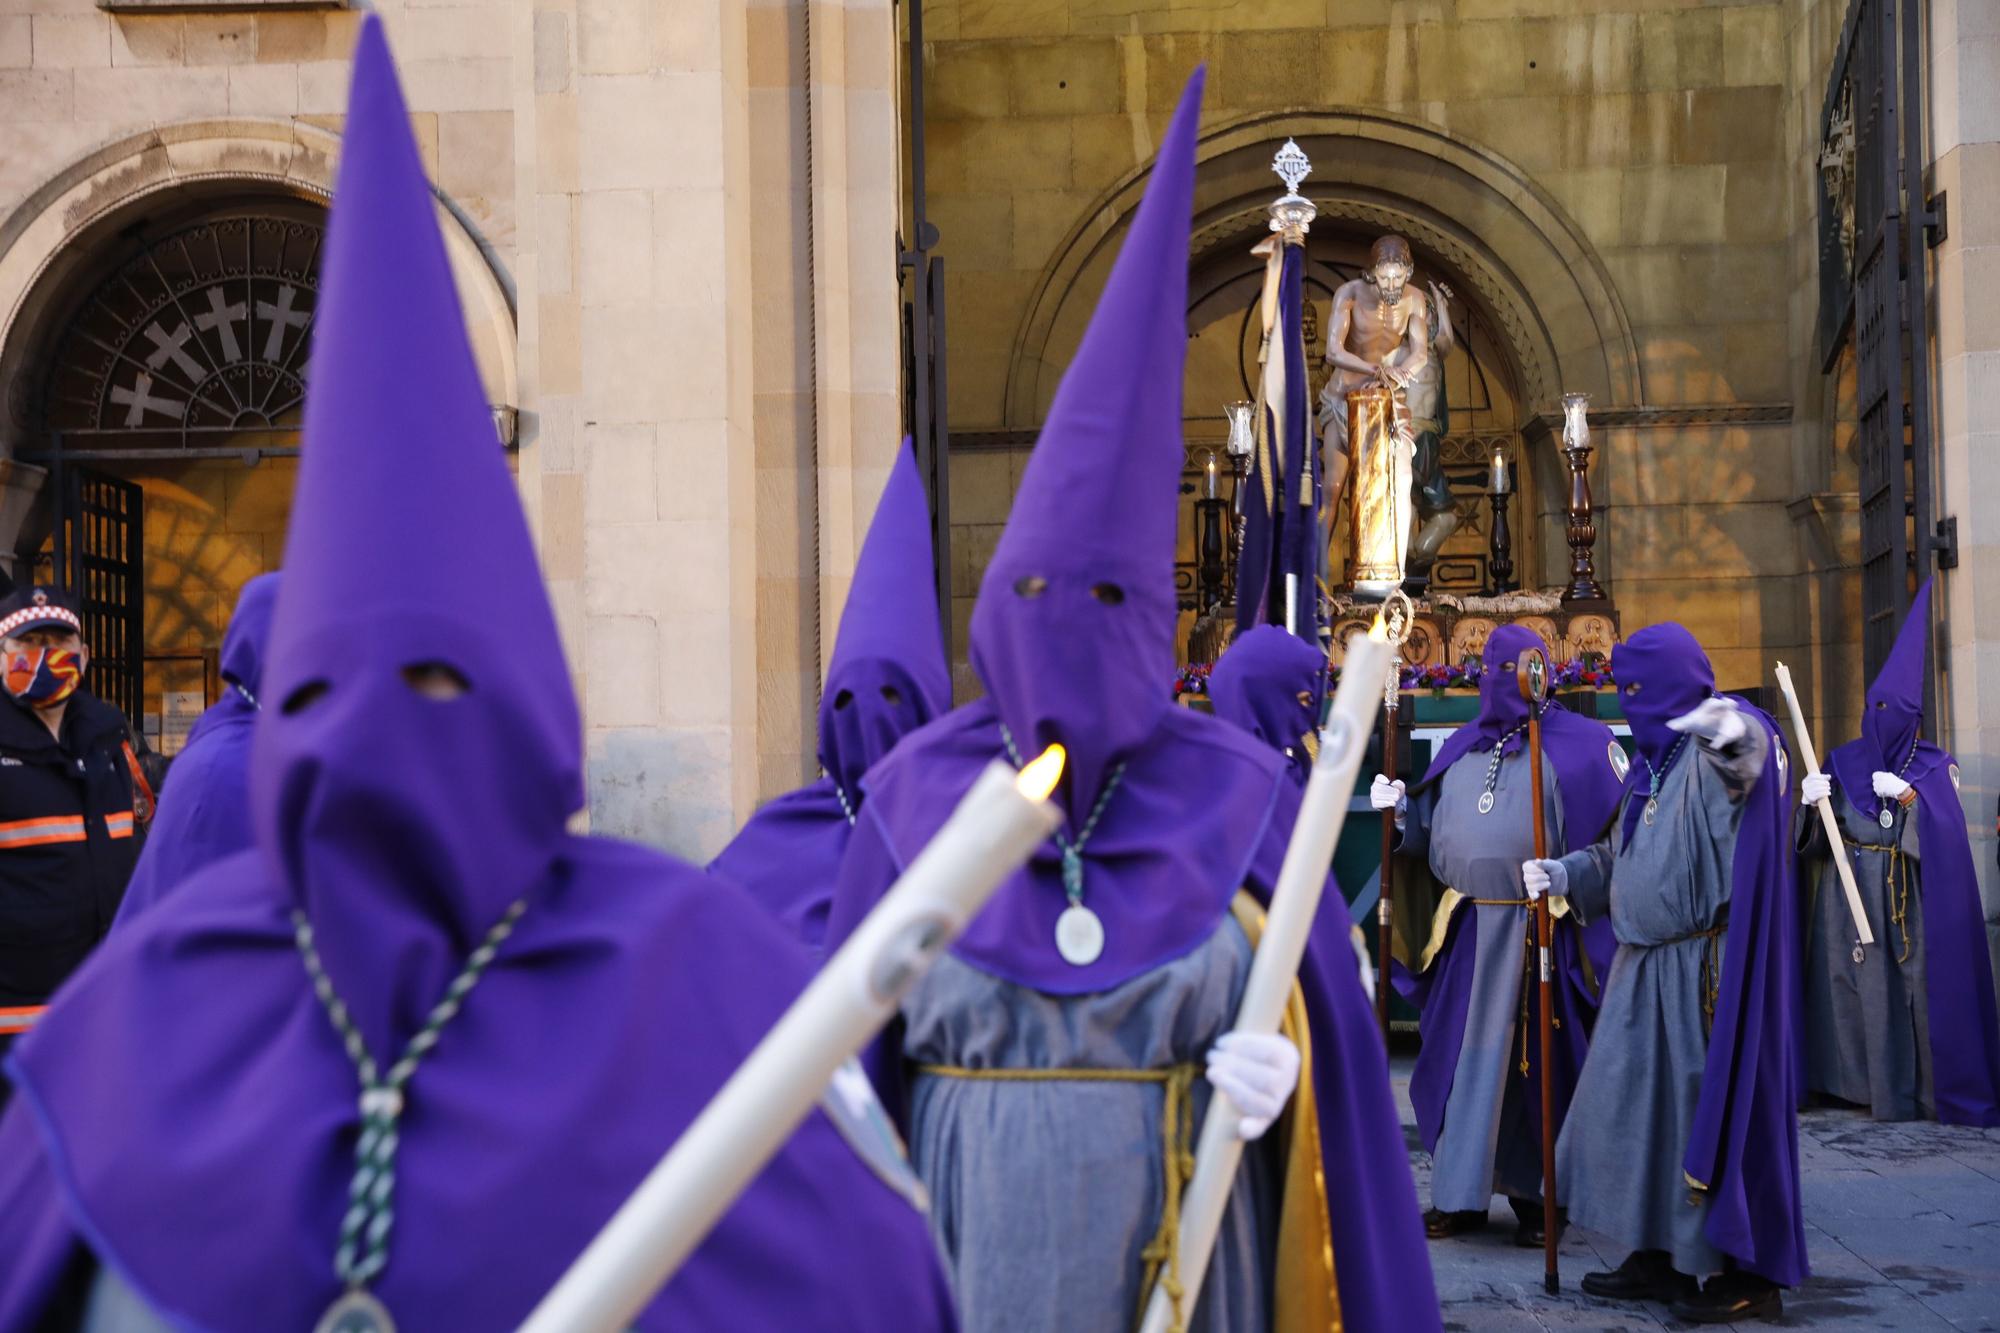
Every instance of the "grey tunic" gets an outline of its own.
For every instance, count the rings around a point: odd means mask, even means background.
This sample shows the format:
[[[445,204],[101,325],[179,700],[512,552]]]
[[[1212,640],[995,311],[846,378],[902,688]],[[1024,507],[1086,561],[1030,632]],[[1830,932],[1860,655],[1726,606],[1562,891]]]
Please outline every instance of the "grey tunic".
[[[1896,828],[1889,830],[1860,813],[1837,785],[1832,798],[1846,841],[1859,844],[1849,859],[1875,941],[1858,965],[1851,958],[1857,936],[1819,814],[1806,808],[1799,812],[1799,851],[1811,877],[1805,984],[1808,1089],[1868,1107],[1878,1120],[1906,1120],[1934,1115],[1926,1005],[1917,822],[1913,812],[1896,810]],[[1889,881],[1894,852],[1901,855],[1896,880],[1908,884],[1903,924],[1894,922],[1896,897],[1905,896]]]
[[[109,1267],[100,1266],[92,1284],[83,1318],[79,1326],[79,1333],[170,1333],[171,1325],[150,1310]]]
[[[1443,1211],[1487,1211],[1494,1192],[1527,1201],[1541,1198],[1541,1149],[1530,1129],[1520,1076],[1521,1008],[1530,916],[1524,910],[1497,905],[1472,905],[1457,910],[1475,913],[1475,962],[1464,1036],[1433,1157],[1431,1205]],[[1525,901],[1520,864],[1533,855],[1532,787],[1523,749],[1503,758],[1496,778],[1494,807],[1485,816],[1477,812],[1492,751],[1468,753],[1451,766],[1432,791],[1412,801],[1401,847],[1410,854],[1428,853],[1428,865],[1437,881],[1472,899]],[[1550,845],[1562,845],[1562,812],[1553,768],[1544,755],[1544,801]]]
[[[1145,1270],[1141,1253],[1158,1231],[1164,1195],[1163,1086],[1159,1083],[983,1080],[918,1073],[913,1084],[910,1145],[914,1167],[932,1194],[931,1223],[951,1277],[964,1333],[1129,1329],[1137,1322]],[[1253,951],[1231,917],[1203,946],[1104,993],[1066,997],[1045,994],[993,977],[947,954],[903,1001],[905,1057],[915,1065],[986,1069],[1158,1069],[1202,1060],[1213,1041],[1232,1027]],[[1278,1193],[1272,1134],[1248,1151],[1197,1309],[1186,1325],[1192,1333],[1247,1333],[1269,1329]],[[1195,1080],[1193,1137],[1208,1102],[1207,1083]]]
[[[1557,1187],[1574,1223],[1635,1249],[1668,1251],[1679,1271],[1700,1275],[1721,1271],[1725,1257],[1704,1234],[1708,1200],[1690,1190],[1681,1165],[1697,1105],[1706,1056],[1705,969],[1720,977],[1723,938],[1702,933],[1726,928],[1734,850],[1743,797],[1764,766],[1770,739],[1754,725],[1747,737],[1723,751],[1688,741],[1663,778],[1656,823],[1638,822],[1626,843],[1622,809],[1609,840],[1563,858],[1572,906],[1586,922],[1608,911],[1619,946],[1607,979],[1590,1049],[1558,1144]]]

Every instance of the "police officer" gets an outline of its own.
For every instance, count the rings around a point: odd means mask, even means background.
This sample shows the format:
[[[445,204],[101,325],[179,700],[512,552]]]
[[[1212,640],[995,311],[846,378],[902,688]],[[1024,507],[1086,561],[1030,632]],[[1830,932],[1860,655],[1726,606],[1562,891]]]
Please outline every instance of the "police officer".
[[[113,919],[137,857],[139,826],[150,812],[150,798],[132,753],[124,713],[92,695],[82,684],[90,657],[79,614],[67,596],[49,587],[27,587],[0,601],[0,679],[6,698],[0,705],[0,1054],[39,1017],[51,994],[103,938]]]

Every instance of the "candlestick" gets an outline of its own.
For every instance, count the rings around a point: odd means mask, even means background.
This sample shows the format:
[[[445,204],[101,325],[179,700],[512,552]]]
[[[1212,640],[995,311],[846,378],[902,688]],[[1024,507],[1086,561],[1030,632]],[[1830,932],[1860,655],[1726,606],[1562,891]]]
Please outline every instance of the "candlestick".
[[[1602,601],[1604,594],[1594,575],[1594,545],[1596,536],[1593,505],[1587,474],[1591,453],[1587,412],[1588,394],[1570,393],[1563,396],[1563,448],[1569,469],[1571,486],[1567,512],[1567,540],[1572,552],[1571,583],[1562,596],[1564,601]]]
[[[1826,830],[1834,862],[1858,936],[1854,961],[1860,963],[1862,947],[1875,943],[1856,884],[1845,840],[1830,799],[1824,798],[1816,803]],[[1801,755],[1809,775],[1816,776],[1822,772],[1787,665],[1779,661],[1776,668],[1777,679],[1788,705]]]
[[[1268,914],[1237,1013],[1235,1030],[1275,1034],[1300,967],[1362,759],[1383,676],[1395,654],[1380,617],[1369,634],[1349,638],[1342,674],[1270,902]],[[1178,1303],[1165,1291],[1165,1272],[1151,1294],[1141,1333],[1163,1333],[1182,1322],[1178,1317],[1194,1310],[1245,1145],[1236,1131],[1242,1114],[1219,1089],[1212,1095],[1201,1132],[1194,1171],[1181,1202],[1179,1272],[1184,1291]]]
[[[1017,773],[996,761],[976,780],[951,817],[529,1317],[520,1333],[611,1333],[628,1327],[809,1113],[838,1069],[886,1024],[899,1000],[999,887],[1061,823],[1060,811],[1046,802],[1064,766],[1061,747],[1054,747]]]

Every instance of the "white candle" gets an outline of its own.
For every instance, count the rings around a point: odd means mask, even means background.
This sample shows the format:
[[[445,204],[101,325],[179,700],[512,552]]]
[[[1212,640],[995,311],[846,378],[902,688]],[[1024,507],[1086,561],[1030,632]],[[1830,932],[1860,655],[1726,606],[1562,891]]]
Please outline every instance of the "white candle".
[[[1060,811],[1046,802],[1064,765],[1061,747],[1054,747],[1017,773],[997,760],[980,776],[942,828],[523,1324],[521,1333],[585,1333],[626,1329],[810,1112],[838,1068],[882,1028],[901,996],[952,941],[998,888],[1061,823]]]
[[[1218,469],[1216,460],[1212,454],[1207,459],[1205,470],[1205,498],[1212,500],[1218,498]]]
[[[1511,491],[1511,486],[1504,454],[1497,450],[1493,454],[1490,471],[1489,492],[1496,494],[1503,494]]]
[[[1273,893],[1266,922],[1237,1013],[1235,1030],[1275,1034],[1300,967],[1381,695],[1380,686],[1394,654],[1380,617],[1368,635],[1350,637],[1339,685]],[[1219,1089],[1213,1095],[1203,1124],[1193,1175],[1181,1203],[1179,1276],[1184,1289],[1179,1309],[1183,1316],[1194,1311],[1244,1147],[1236,1131],[1242,1114]],[[1175,1324],[1174,1302],[1157,1283],[1147,1306],[1142,1333],[1164,1333]]]
[[[1816,803],[1827,834],[1834,862],[1861,945],[1872,946],[1875,941],[1860,897],[1842,832],[1829,798]],[[1779,661],[1776,667],[1776,676],[1788,705],[1801,755],[1809,774],[1815,776],[1822,772],[1787,665]]]

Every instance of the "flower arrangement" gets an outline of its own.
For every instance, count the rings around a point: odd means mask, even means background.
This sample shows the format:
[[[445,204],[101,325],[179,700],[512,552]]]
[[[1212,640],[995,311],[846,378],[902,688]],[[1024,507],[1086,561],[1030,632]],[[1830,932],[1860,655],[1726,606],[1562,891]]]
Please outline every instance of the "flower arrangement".
[[[1456,664],[1406,664],[1401,668],[1399,686],[1405,692],[1425,692],[1440,695],[1451,689],[1477,689],[1483,672],[1483,662],[1476,656]],[[1553,663],[1551,686],[1555,690],[1593,690],[1613,688],[1615,681],[1602,655],[1593,654]],[[1175,679],[1174,696],[1208,696],[1212,663],[1193,663],[1182,666]],[[1327,679],[1330,686],[1338,685],[1341,667],[1330,666]]]

